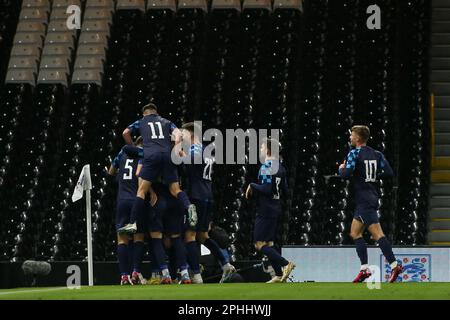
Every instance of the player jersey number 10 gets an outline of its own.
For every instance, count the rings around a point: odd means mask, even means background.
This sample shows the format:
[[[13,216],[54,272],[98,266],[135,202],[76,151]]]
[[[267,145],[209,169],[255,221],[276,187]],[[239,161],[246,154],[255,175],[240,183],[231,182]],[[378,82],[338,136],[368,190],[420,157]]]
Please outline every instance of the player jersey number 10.
[[[148,122],[148,124],[150,127],[152,135],[151,136],[152,139],[164,139],[164,137],[161,122],[157,122],[153,123],[154,122]],[[156,129],[159,131],[157,135]],[[155,123],[157,127],[157,128],[155,128]]]
[[[376,182],[377,170],[377,161],[375,160],[364,160],[366,172],[366,177],[365,182]]]

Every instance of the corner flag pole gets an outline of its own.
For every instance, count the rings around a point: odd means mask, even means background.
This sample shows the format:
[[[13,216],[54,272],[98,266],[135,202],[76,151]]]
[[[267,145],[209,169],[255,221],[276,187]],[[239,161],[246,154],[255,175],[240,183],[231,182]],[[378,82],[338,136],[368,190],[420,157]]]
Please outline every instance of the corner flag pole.
[[[92,232],[91,209],[91,195],[90,190],[92,189],[92,185],[90,171],[90,165],[85,165],[82,170],[72,196],[72,202],[75,202],[82,198],[85,190],[86,192],[86,218],[87,238],[88,260],[88,282],[89,286],[93,286],[93,261],[92,238]]]
[[[86,189],[86,218],[87,234],[87,238],[88,260],[88,276],[89,286],[93,286],[93,260],[92,239],[92,231],[91,210],[91,198],[90,189]]]

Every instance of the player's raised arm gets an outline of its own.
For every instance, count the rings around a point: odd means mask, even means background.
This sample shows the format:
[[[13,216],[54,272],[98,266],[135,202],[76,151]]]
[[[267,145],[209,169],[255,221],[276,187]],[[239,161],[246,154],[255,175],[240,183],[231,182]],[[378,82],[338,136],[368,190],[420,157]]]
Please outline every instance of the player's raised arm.
[[[120,160],[124,153],[122,150],[118,153],[118,154],[113,160],[109,168],[108,173],[109,175],[114,176],[117,172],[120,166]]]
[[[171,127],[171,131],[172,129],[171,136],[172,134],[172,139],[175,143],[175,145],[178,145],[182,140],[182,133],[180,129],[178,129],[172,122]]]
[[[143,149],[132,145],[128,145],[127,143],[122,149],[122,150],[128,157],[133,158],[143,158]]]
[[[122,135],[126,143],[126,144],[131,145],[133,144],[132,134],[137,134],[139,131],[139,125],[140,121],[138,120],[132,124],[127,127],[123,132]]]

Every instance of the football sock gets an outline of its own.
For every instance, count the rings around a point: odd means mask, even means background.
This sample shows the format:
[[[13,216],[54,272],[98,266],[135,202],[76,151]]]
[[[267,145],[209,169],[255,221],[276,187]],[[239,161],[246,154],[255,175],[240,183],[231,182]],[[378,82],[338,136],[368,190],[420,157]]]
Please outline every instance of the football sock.
[[[129,270],[128,265],[129,267],[128,254],[128,249],[126,244],[119,244],[117,247],[117,252],[119,264],[119,270],[121,275],[127,275],[129,274]]]
[[[177,195],[177,199],[181,202],[186,210],[188,209],[191,204],[191,203],[187,195],[184,191],[180,191]]]
[[[146,205],[145,200],[139,197],[136,197],[130,215],[130,219],[129,223],[131,224],[136,223],[138,215],[139,216],[143,216],[145,215]]]
[[[174,250],[176,265],[177,268],[181,270],[186,269],[187,269],[186,254],[186,249],[181,237],[176,237],[178,238],[173,238],[171,239],[173,248]]]
[[[180,269],[180,276],[181,278],[185,277],[189,277],[189,275],[187,265],[184,265],[186,266],[182,269]]]
[[[192,241],[185,243],[185,245],[187,253],[187,263],[189,264],[190,268],[194,274],[196,274],[200,273],[200,268],[199,264],[200,252],[196,241]]]
[[[161,272],[163,277],[170,277],[170,273],[166,264],[162,264],[161,267]]]
[[[271,265],[275,272],[275,275],[281,277],[283,274],[281,266],[275,261],[270,260]]]
[[[355,239],[354,242],[356,246],[356,250],[361,262],[361,265],[367,265],[368,263],[368,259],[367,248],[365,240],[361,237],[362,238]]]
[[[261,248],[261,252],[266,255],[269,259],[269,260],[273,261],[282,267],[286,266],[289,262],[284,258],[274,249],[273,248],[266,245]]]
[[[391,244],[389,242],[386,237],[383,237],[378,240],[378,244],[383,254],[389,263],[392,264],[397,261],[393,253]]]
[[[153,278],[155,274],[156,276],[160,271],[160,267],[157,262],[154,253],[154,251],[151,245],[151,239],[150,242],[150,255],[152,276]]]
[[[128,249],[128,272],[133,269],[133,261],[132,259],[134,251],[134,242],[133,240],[129,240],[127,247]]]
[[[162,242],[162,239],[154,238],[152,238],[152,244],[153,254],[155,258],[155,265],[158,265],[162,271],[164,265],[167,270],[167,265],[165,262],[165,254]]]
[[[169,260],[169,271],[172,278],[176,278],[177,276],[177,270],[176,255],[175,250],[173,244],[172,245],[168,250],[167,248]]]
[[[204,243],[205,247],[209,249],[216,259],[220,262],[222,266],[228,263],[227,259],[226,259],[221,250],[221,249],[217,243],[213,239],[209,238],[204,241]]]
[[[136,241],[134,242],[133,257],[133,271],[136,272],[140,273],[142,260],[143,260],[144,250],[144,243],[141,241]]]

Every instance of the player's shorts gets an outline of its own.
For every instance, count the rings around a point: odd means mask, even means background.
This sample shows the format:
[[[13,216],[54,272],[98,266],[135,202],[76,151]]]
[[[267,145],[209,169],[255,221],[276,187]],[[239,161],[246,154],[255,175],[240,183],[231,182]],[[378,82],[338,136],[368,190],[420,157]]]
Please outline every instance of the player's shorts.
[[[195,205],[197,213],[198,219],[196,227],[192,227],[186,222],[186,230],[198,232],[208,232],[211,221],[212,223],[213,213],[213,200],[205,200],[191,199],[191,203]]]
[[[255,242],[259,241],[264,242],[276,241],[275,240],[277,229],[278,217],[268,217],[260,215],[257,215],[255,221],[253,236],[254,243]]]
[[[164,183],[168,184],[179,181],[177,168],[172,161],[170,152],[165,152],[161,153],[152,153],[149,155],[145,156],[142,162],[142,168],[139,177],[147,181],[153,182],[157,180],[158,177],[162,176]]]
[[[120,199],[117,201],[116,214],[116,231],[124,226],[130,222],[130,218],[132,209],[134,204],[135,199]],[[136,233],[145,233],[148,219],[148,215],[143,213],[137,216],[137,222],[136,220],[137,229]]]
[[[150,220],[148,227],[149,232],[159,232],[167,234],[181,234],[183,231],[183,227],[185,222],[185,218],[184,209],[181,203],[177,199],[173,197],[169,199],[165,196],[158,194],[158,201],[152,209],[153,213]]]
[[[379,220],[378,215],[376,210],[370,209],[359,209],[354,212],[354,219],[358,220],[364,224],[366,226],[370,226],[370,225],[379,223]]]

